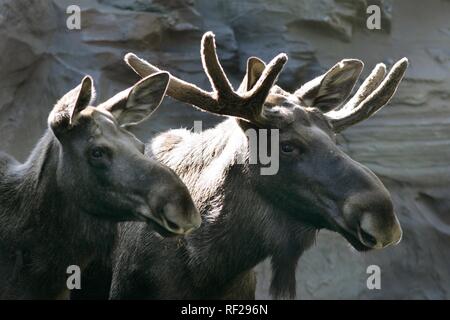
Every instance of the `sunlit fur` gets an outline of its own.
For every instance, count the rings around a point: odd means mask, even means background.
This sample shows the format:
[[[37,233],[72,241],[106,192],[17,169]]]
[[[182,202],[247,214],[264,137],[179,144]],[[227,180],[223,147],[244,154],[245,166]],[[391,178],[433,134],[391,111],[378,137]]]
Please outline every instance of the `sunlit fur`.
[[[131,223],[121,226],[119,245],[116,249],[114,265],[114,275],[111,292],[111,298],[188,298],[192,299],[227,298],[243,299],[255,298],[255,278],[252,268],[267,257],[271,256],[274,269],[272,293],[277,296],[295,296],[295,267],[301,253],[313,243],[316,233],[315,229],[294,222],[294,218],[287,215],[256,191],[258,181],[253,168],[247,164],[238,164],[237,158],[248,153],[247,138],[235,119],[229,119],[216,127],[198,134],[183,129],[170,131],[154,139],[151,144],[148,153],[177,172],[189,188],[192,196],[203,217],[202,227],[182,239],[162,239],[148,228]],[[135,255],[133,249],[138,244],[140,254]]]

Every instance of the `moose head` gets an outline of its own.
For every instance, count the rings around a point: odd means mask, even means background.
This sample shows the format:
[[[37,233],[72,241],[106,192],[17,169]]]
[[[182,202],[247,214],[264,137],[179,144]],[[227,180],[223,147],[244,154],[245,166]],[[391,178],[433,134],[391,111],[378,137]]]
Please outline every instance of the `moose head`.
[[[48,119],[49,126],[59,147],[58,164],[55,172],[57,184],[64,198],[68,199],[84,212],[103,218],[116,221],[135,220],[151,222],[159,231],[180,234],[200,226],[200,217],[186,187],[171,169],[144,155],[144,144],[126,129],[130,126],[137,124],[149,117],[160,104],[165,94],[169,78],[168,72],[161,72],[143,79],[132,87],[119,93],[105,102],[95,107],[90,104],[95,93],[92,78],[88,76],[83,79],[80,85],[69,92],[57,102]]]

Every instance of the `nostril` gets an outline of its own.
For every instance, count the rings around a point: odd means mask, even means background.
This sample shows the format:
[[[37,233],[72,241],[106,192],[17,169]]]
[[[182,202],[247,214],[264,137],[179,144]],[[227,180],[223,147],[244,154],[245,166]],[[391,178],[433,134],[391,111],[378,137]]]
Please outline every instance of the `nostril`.
[[[179,209],[176,205],[169,203],[168,203],[163,206],[158,212],[160,218],[167,230],[168,230],[174,233],[183,233],[183,231],[182,222],[180,225],[180,218]]]
[[[197,209],[187,208],[184,206],[177,203],[172,202],[170,203],[166,203],[157,211],[158,213],[159,219],[167,230],[177,234],[186,234],[190,231],[192,231],[200,227],[201,223],[201,217]]]
[[[171,230],[179,230],[180,228],[177,224],[167,219],[166,220],[167,225],[170,229]]]
[[[366,245],[370,247],[376,247],[378,242],[376,238],[369,233],[365,231],[360,227],[359,229],[358,227],[358,233],[361,241]]]

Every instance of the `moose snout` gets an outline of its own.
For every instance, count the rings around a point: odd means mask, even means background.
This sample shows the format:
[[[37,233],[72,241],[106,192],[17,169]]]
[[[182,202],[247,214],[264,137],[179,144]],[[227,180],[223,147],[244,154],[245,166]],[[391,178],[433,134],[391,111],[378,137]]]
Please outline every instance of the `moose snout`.
[[[186,234],[198,228],[201,224],[201,216],[187,188],[180,178],[170,169],[158,164],[160,170],[159,175],[151,181],[147,201],[151,214],[150,219],[157,223],[161,227],[172,234]]]
[[[348,198],[343,207],[343,213],[346,226],[359,241],[365,246],[372,249],[380,249],[392,245],[398,244],[402,237],[402,229],[393,209],[393,205],[388,193],[387,192],[373,192],[361,193]]]
[[[375,249],[380,249],[393,244],[393,245],[397,244],[401,241],[402,235],[402,230],[398,220],[394,213],[392,213],[392,223],[386,224],[379,223],[379,219],[377,219],[376,213],[369,212],[365,212],[362,216],[359,227],[358,232],[358,236],[361,241],[366,245]]]
[[[196,229],[200,227],[201,223],[201,219],[200,215],[195,206],[189,206],[185,207],[177,203],[168,203],[163,206],[161,214],[161,219],[164,226],[167,230],[175,234],[187,234]]]

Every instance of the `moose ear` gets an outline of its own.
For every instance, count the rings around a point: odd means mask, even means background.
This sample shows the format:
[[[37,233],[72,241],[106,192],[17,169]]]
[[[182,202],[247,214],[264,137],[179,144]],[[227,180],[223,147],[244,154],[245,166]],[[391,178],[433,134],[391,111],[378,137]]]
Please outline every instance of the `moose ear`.
[[[350,94],[362,70],[364,65],[362,61],[355,59],[345,59],[335,65],[324,74],[308,82],[295,92],[294,94],[305,102],[308,106],[317,108],[323,112],[327,112],[336,108],[343,104]]]
[[[93,80],[89,75],[83,78],[81,84],[76,88],[79,88],[77,97],[73,108],[69,109],[70,115],[70,124],[73,124],[77,115],[91,103],[93,95],[95,94],[95,90],[93,87]]]
[[[238,92],[242,92],[250,91],[256,83],[261,76],[266,66],[264,62],[260,59],[256,57],[250,57],[247,61],[247,67],[246,74],[240,86],[239,87]]]
[[[75,123],[77,115],[91,103],[95,95],[95,90],[93,86],[93,81],[90,76],[86,76],[78,86],[67,93],[57,102],[49,117],[49,124],[54,131],[57,131],[71,126]]]
[[[169,82],[169,73],[165,72],[160,72],[149,76],[141,80],[132,87],[118,94],[112,98],[97,107],[111,112],[121,126],[129,126],[137,124],[148,118],[157,108],[160,104],[166,92]]]

